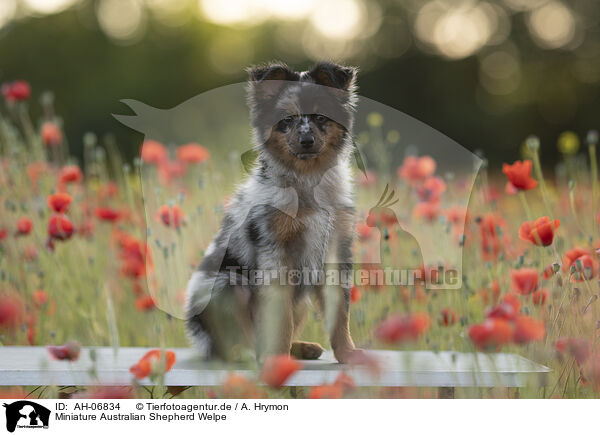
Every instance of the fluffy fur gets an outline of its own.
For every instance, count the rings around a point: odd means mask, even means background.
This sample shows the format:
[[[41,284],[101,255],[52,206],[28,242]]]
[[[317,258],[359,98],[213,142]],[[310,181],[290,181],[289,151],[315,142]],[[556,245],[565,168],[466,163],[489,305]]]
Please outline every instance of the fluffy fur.
[[[280,271],[284,269],[322,271],[330,263],[343,270],[352,269],[351,247],[354,228],[354,212],[349,158],[352,152],[351,138],[356,86],[356,69],[323,62],[304,72],[295,72],[281,62],[249,68],[248,97],[258,159],[250,177],[237,191],[226,212],[219,232],[208,249],[200,266],[190,279],[187,290],[187,328],[190,338],[206,356],[231,359],[241,339],[254,345],[259,359],[269,354],[291,353],[300,358],[317,358],[323,350],[317,343],[292,342],[292,336],[299,333],[305,311],[307,295],[313,295],[321,308],[333,320],[327,328],[334,353],[339,362],[346,361],[355,350],[349,331],[349,288],[345,285],[335,289],[332,297],[325,297],[323,285],[311,278],[294,285],[280,285],[277,278],[268,285],[254,285],[242,271]],[[268,294],[276,295],[277,309],[260,309]]]

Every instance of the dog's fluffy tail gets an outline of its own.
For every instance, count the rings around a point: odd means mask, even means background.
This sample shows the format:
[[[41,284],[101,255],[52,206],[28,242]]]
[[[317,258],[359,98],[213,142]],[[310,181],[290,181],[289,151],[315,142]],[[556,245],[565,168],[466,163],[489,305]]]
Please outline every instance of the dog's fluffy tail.
[[[189,339],[198,349],[204,357],[209,358],[213,356],[214,343],[206,319],[203,313],[207,306],[211,298],[212,289],[214,284],[214,279],[210,279],[206,273],[202,271],[195,271],[189,281],[186,290],[186,331]]]

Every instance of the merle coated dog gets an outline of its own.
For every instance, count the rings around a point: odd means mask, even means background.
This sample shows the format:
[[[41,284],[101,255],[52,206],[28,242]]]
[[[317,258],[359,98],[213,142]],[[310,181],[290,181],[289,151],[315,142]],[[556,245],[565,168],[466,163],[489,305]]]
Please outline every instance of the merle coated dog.
[[[349,329],[349,284],[341,279],[330,286],[323,282],[323,276],[333,268],[340,272],[352,272],[352,248],[355,216],[349,159],[353,152],[352,136],[353,114],[356,101],[356,69],[322,61],[308,71],[297,72],[280,62],[249,68],[248,97],[257,155],[257,161],[247,181],[240,186],[227,208],[220,230],[206,252],[203,261],[188,283],[187,292],[186,321],[188,335],[207,357],[235,359],[241,342],[255,346],[259,361],[268,355],[290,353],[297,358],[316,359],[324,349],[317,343],[293,341],[294,335],[299,334],[310,296],[314,298],[322,313],[335,357],[345,363],[356,351]]]

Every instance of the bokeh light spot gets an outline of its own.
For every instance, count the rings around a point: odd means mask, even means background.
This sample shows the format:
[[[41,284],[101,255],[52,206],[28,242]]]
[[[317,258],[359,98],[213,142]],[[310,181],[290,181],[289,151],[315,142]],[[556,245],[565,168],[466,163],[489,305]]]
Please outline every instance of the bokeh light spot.
[[[543,48],[558,48],[567,45],[573,38],[575,34],[575,17],[569,8],[560,2],[549,2],[539,8],[532,11],[528,22],[530,31],[536,43]]]
[[[144,14],[143,8],[139,0],[102,0],[98,3],[97,10],[97,16],[99,24],[104,33],[111,38],[120,41],[127,41],[134,40],[139,34],[142,29]]]
[[[311,19],[313,26],[323,35],[332,39],[349,39],[356,36],[361,32],[363,25],[361,17],[363,14],[362,5],[356,0],[329,0],[326,2],[322,2],[319,7],[314,9]]]

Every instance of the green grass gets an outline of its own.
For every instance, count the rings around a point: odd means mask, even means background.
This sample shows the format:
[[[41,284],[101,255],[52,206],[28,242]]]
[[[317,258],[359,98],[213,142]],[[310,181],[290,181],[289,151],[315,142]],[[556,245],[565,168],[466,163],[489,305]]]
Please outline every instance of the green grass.
[[[187,280],[219,226],[227,199],[244,176],[239,163],[214,153],[208,162],[188,167],[184,175],[162,184],[155,168],[123,164],[113,145],[99,144],[89,135],[86,140],[83,181],[67,185],[66,189],[74,198],[67,214],[77,228],[91,222],[94,228],[87,237],[78,232],[68,241],[56,242],[54,251],[47,250],[47,221],[51,213],[46,203],[47,196],[57,190],[58,171],[69,159],[64,148],[59,152],[45,149],[38,134],[26,130],[27,123],[9,121],[9,115],[0,119],[0,147],[2,154],[0,181],[0,226],[9,232],[0,243],[0,294],[18,295],[25,305],[27,316],[36,320],[13,330],[1,329],[1,345],[60,344],[74,339],[86,346],[117,346],[176,347],[187,346],[181,314],[182,294]],[[553,246],[544,249],[518,240],[518,228],[527,217],[519,198],[503,193],[504,178],[481,170],[467,209],[470,217],[464,232],[463,285],[459,290],[430,290],[414,287],[360,288],[363,297],[351,306],[351,332],[357,345],[366,349],[382,348],[475,351],[468,335],[468,326],[484,321],[485,311],[493,305],[481,295],[493,280],[500,284],[501,296],[512,291],[510,271],[525,264],[541,271],[575,245],[589,249],[593,256],[598,242],[597,210],[592,209],[592,191],[597,192],[596,180],[592,180],[584,157],[567,155],[563,172],[554,180],[546,179],[547,196],[543,199],[540,187],[523,194],[534,218],[548,214],[563,221]],[[517,353],[553,369],[547,388],[528,387],[521,390],[521,397],[594,397],[593,381],[582,385],[578,368],[569,355],[559,356],[553,346],[559,337],[582,337],[588,339],[593,350],[596,336],[598,281],[571,282],[568,269],[541,283],[550,295],[544,306],[534,305],[530,297],[521,297],[523,312],[546,323],[546,339],[524,345],[505,345],[501,351]],[[415,341],[394,345],[382,343],[375,338],[372,330],[391,313],[427,312],[432,321],[430,329]],[[153,260],[147,276],[133,279],[123,275],[117,236],[123,232],[147,243]],[[490,212],[500,214],[507,224],[501,233],[510,239],[496,260],[483,259],[478,218]],[[379,172],[379,179],[390,179],[403,201],[395,209],[402,223],[415,222],[411,211],[415,201],[411,189],[396,176]],[[435,397],[432,389],[360,388],[349,397]],[[384,181],[369,186],[357,185],[359,220],[364,220],[386,185]],[[387,258],[418,264],[413,245],[393,236],[383,250]],[[154,219],[157,208],[164,204],[181,206],[185,214],[185,223],[177,230]],[[320,315],[312,309],[301,338],[328,345]],[[380,233],[374,228],[371,243],[357,239],[354,249],[357,263],[373,255]],[[457,397],[507,397],[511,392],[501,388],[458,390]],[[154,296],[160,309],[137,310],[135,286]],[[118,209],[125,216],[116,223],[100,221],[93,213],[101,205]],[[458,178],[446,179],[445,207],[461,196]],[[25,215],[33,221],[33,233],[19,237],[13,235],[17,219]],[[453,229],[442,219],[417,223],[433,232],[447,233]],[[305,397],[307,389],[267,390],[270,397]],[[212,397],[212,389],[190,388],[177,397]],[[443,308],[450,308],[457,314],[457,323],[445,327],[440,321]],[[35,183],[28,174],[27,165],[43,162],[46,167]],[[48,304],[36,308],[32,296],[37,289],[48,294]],[[57,397],[60,392],[57,388],[31,390],[31,396]],[[117,183],[119,193],[109,199],[101,196],[109,182]],[[491,187],[500,192],[494,202],[487,199]],[[36,250],[36,259],[24,260],[24,252]],[[152,391],[138,387],[137,394],[146,397]],[[160,398],[165,391],[157,387],[151,394]],[[397,233],[397,226],[388,230]]]

